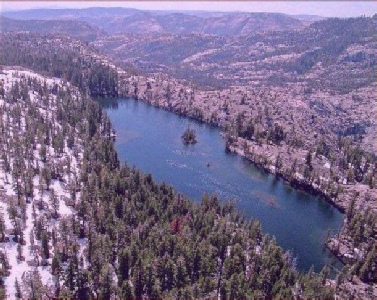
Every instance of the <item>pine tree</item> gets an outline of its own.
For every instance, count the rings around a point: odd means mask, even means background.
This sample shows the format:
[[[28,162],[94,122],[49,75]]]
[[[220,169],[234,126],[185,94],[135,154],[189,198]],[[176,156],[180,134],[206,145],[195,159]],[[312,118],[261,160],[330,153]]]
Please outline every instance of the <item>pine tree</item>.
[[[53,210],[53,216],[54,218],[58,218],[59,202],[59,200],[55,193],[54,189],[50,189],[50,196],[49,201],[51,206]]]
[[[371,249],[368,253],[364,262],[363,262],[359,272],[361,278],[364,282],[369,283],[376,283],[377,281],[377,252],[376,247],[377,249],[377,244],[371,246]]]
[[[1,211],[0,216],[0,242],[3,242],[5,237],[5,233],[6,227],[3,213]]]
[[[46,185],[46,189],[48,190],[50,189],[51,179],[52,181],[51,172],[51,167],[49,166],[45,166],[44,168],[43,166],[42,172],[41,174],[44,181]]]
[[[16,299],[20,299],[22,298],[22,294],[20,285],[16,276],[15,283],[15,297]]]
[[[176,274],[175,279],[176,277],[176,281],[175,285],[178,289],[182,288],[187,285],[188,279],[187,272],[184,260],[182,257],[178,259],[177,263]]]
[[[136,299],[140,299],[143,297],[144,289],[144,272],[141,261],[139,260],[137,263],[136,271],[135,274],[134,285],[135,297]]]
[[[39,271],[36,269],[32,271],[27,272],[23,278],[23,282],[26,289],[27,297],[29,299],[33,300],[37,300],[42,298],[45,291],[45,287],[43,285]]]
[[[126,280],[122,282],[121,287],[120,294],[120,298],[126,300],[134,300],[135,298],[133,289],[128,280]],[[152,299],[156,299],[158,298],[153,298],[152,296]]]
[[[103,266],[100,273],[99,286],[99,299],[111,299],[114,291],[112,273],[109,266]]]
[[[43,253],[46,259],[48,259],[50,258],[49,245],[49,239],[48,235],[46,231],[43,231],[41,238]]]
[[[122,249],[119,254],[118,261],[118,281],[120,284],[121,285],[124,280],[128,280],[129,279],[130,261],[130,255],[127,249]]]
[[[307,165],[308,166],[310,167],[308,168],[312,168],[312,164],[311,166],[312,160],[312,152],[310,151],[309,150],[306,156],[305,161]]]
[[[76,262],[72,259],[71,259],[65,272],[65,276],[64,285],[65,286],[71,291],[75,291],[77,284],[77,276],[78,270]]]
[[[77,290],[75,297],[75,298],[80,299],[91,299],[94,297],[93,296],[90,289],[89,274],[90,274],[89,271],[85,270],[80,270],[78,275]]]
[[[17,246],[17,259],[19,260],[23,260],[22,249],[22,247],[19,243]]]
[[[52,275],[56,276],[59,272],[60,270],[60,265],[59,258],[57,253],[55,253],[53,257],[51,267],[51,271]]]

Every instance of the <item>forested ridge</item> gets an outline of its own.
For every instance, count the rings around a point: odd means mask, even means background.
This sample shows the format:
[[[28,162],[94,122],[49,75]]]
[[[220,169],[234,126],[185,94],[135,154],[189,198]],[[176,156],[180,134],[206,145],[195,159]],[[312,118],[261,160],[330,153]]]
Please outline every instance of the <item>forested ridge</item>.
[[[34,33],[11,33],[0,35],[2,54],[0,57],[0,64],[7,65],[19,65],[52,77],[56,77],[64,79],[76,86],[81,90],[86,92],[93,97],[114,97],[118,96],[118,75],[116,71],[108,65],[101,61],[100,56],[97,51],[83,42],[59,35],[46,35]]]
[[[2,15],[0,18],[1,27],[0,28],[0,32],[4,33],[7,32],[36,32],[48,34],[49,33],[63,34],[64,35],[71,36],[84,41],[91,41],[95,40],[99,36],[105,34],[103,31],[84,22],[77,21],[71,20],[30,20],[32,19],[24,20],[19,20],[11,19],[7,18]]]

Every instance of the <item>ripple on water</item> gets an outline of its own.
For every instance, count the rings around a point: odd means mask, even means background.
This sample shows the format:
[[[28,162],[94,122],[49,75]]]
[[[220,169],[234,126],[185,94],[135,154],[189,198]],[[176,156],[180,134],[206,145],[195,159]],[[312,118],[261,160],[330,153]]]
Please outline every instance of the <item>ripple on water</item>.
[[[183,169],[193,170],[194,169],[186,164],[177,162],[177,161],[170,160],[166,160],[167,164],[172,167],[176,168]]]
[[[210,154],[206,152],[201,152],[193,151],[186,149],[171,149],[171,152],[174,154],[182,156],[197,156],[206,157],[210,156]]]
[[[124,130],[126,131],[117,132],[117,136],[116,139],[118,143],[125,143],[137,138],[141,136],[142,135],[138,132],[133,130]]]
[[[253,189],[252,194],[256,199],[263,201],[264,204],[267,205],[272,208],[281,209],[281,207],[278,202],[276,197],[270,194],[263,193],[263,192],[258,190],[254,190]]]

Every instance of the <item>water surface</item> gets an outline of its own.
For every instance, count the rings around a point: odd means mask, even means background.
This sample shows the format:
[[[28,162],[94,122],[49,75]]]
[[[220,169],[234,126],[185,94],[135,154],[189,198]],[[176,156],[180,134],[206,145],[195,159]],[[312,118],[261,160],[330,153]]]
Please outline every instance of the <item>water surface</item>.
[[[275,236],[278,243],[286,250],[291,250],[298,259],[297,264],[299,270],[307,270],[313,265],[316,271],[320,271],[325,263],[336,264],[336,259],[323,248],[323,243],[329,230],[339,231],[343,219],[342,214],[326,202],[299,190],[293,189],[281,180],[258,169],[242,157],[225,151],[225,143],[218,128],[197,122],[132,99],[101,101],[117,133],[116,147],[120,160],[145,172],[151,173],[156,181],[169,183],[178,191],[199,202],[204,193],[216,193],[223,200],[231,199],[236,201],[238,208],[243,215],[250,218],[254,217],[260,220],[264,232]],[[198,142],[194,145],[185,146],[180,137],[188,125],[195,130]]]

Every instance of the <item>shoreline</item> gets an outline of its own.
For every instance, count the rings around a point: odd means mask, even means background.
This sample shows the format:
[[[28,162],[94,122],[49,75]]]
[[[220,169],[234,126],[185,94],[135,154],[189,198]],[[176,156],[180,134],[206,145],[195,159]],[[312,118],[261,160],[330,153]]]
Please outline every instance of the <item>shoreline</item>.
[[[297,178],[290,179],[290,177],[285,173],[274,170],[271,170],[271,168],[263,166],[263,164],[257,162],[249,158],[235,149],[233,150],[227,150],[247,159],[248,161],[260,169],[281,179],[291,187],[305,192],[310,194],[310,195],[318,197],[323,200],[330,204],[343,214],[345,214],[346,209],[337,203],[328,195],[322,191],[318,189],[312,185],[302,181]]]

